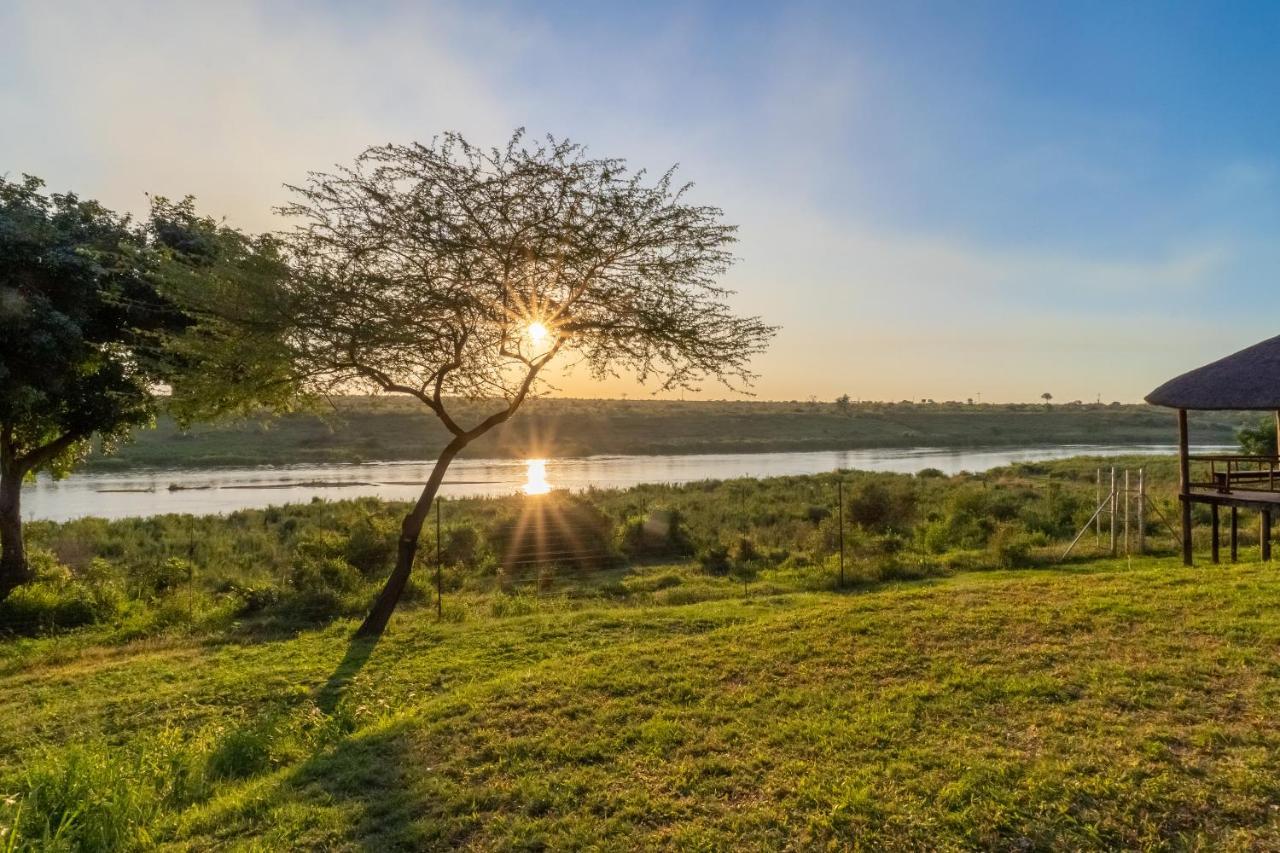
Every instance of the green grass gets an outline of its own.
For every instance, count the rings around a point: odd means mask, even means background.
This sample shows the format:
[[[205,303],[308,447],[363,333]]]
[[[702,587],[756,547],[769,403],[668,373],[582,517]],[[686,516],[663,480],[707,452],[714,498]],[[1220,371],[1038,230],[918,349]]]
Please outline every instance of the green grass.
[[[543,457],[603,454],[670,454],[821,450],[887,447],[1010,447],[1055,444],[1173,444],[1177,434],[1171,412],[1143,405],[976,405],[960,403],[859,403],[843,411],[832,403],[805,402],[534,399],[528,402],[516,417],[473,444],[467,451],[471,457]],[[155,429],[138,431],[134,442],[109,455],[94,454],[86,464],[88,470],[115,470],[140,467],[192,467],[430,459],[451,437],[417,401],[394,397],[340,397],[325,417],[303,413],[270,421],[263,419],[198,426],[185,434],[163,417]],[[1192,426],[1195,442],[1234,444],[1238,428],[1258,420],[1253,413],[1193,413]],[[457,402],[451,404],[460,422],[474,423],[492,410],[493,404]]]
[[[70,636],[28,641],[41,652],[12,660],[0,676],[0,758],[1,826],[18,819],[21,844],[62,833],[59,843],[172,848],[480,849],[653,848],[685,849],[866,848],[1273,848],[1280,844],[1280,735],[1273,718],[1280,701],[1280,576],[1268,565],[1183,569],[1170,559],[1081,564],[1069,569],[979,573],[871,588],[857,593],[793,592],[761,586],[744,600],[737,585],[717,580],[716,599],[678,606],[656,597],[696,581],[691,569],[653,567],[632,579],[654,597],[624,606],[528,598],[520,616],[475,612],[438,624],[428,610],[407,611],[377,646],[349,644],[350,622],[261,643],[173,638],[87,648]]]

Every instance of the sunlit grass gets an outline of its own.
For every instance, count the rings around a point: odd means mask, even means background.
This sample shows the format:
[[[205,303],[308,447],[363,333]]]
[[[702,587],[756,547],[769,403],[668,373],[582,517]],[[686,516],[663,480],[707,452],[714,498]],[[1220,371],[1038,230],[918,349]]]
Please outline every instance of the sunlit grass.
[[[348,622],[259,645],[187,641],[80,650],[0,676],[0,791],[17,798],[0,809],[1,827],[26,803],[19,840],[37,846],[47,817],[70,843],[103,839],[201,849],[252,844],[263,848],[480,849],[607,847],[652,849],[893,848],[929,849],[1270,848],[1280,843],[1271,805],[1280,801],[1280,734],[1270,722],[1279,693],[1280,577],[1259,564],[1184,570],[1174,559],[1143,559],[1046,570],[975,574],[881,587],[855,594],[753,592],[675,607],[658,599],[701,581],[698,571],[672,565],[639,572],[625,582],[653,596],[649,605],[566,607],[563,598],[505,597],[528,605],[498,616],[474,610],[459,621],[436,622],[428,611],[407,612],[378,646],[350,645]]]

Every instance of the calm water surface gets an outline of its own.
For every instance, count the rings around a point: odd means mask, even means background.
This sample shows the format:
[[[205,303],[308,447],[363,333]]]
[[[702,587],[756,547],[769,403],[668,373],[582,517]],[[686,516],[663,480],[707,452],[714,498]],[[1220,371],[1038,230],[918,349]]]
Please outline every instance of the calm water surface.
[[[976,472],[1016,462],[1058,459],[1079,455],[1172,454],[1174,446],[1060,445],[1017,449],[947,449],[925,448],[773,453],[654,456],[605,456],[520,460],[456,460],[451,467],[441,493],[446,497],[496,496],[516,493],[539,494],[554,489],[624,488],[645,483],[677,484],[710,479],[810,474],[842,469],[911,473],[934,467],[947,473]],[[78,474],[60,482],[43,477],[23,490],[23,518],[63,520],[86,516],[118,518],[169,513],[223,513],[239,509],[309,501],[313,498],[336,499],[365,496],[408,501],[416,497],[430,472],[430,461],[212,469],[156,469],[114,474]]]

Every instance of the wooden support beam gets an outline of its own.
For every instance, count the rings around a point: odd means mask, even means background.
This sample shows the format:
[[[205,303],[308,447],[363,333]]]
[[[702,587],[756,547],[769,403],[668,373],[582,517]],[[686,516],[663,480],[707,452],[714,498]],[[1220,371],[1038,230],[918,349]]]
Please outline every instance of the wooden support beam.
[[[1138,546],[1138,552],[1141,555],[1145,553],[1146,496],[1145,477],[1145,468],[1140,468],[1138,474],[1137,532]]]
[[[1262,510],[1262,562],[1271,562],[1271,510]]]
[[[1220,506],[1214,503],[1211,508],[1212,528],[1211,557],[1213,563],[1216,564],[1220,563]]]
[[[1186,409],[1178,409],[1179,440],[1179,463],[1180,485],[1179,497],[1181,505],[1183,563],[1187,566],[1193,565],[1192,530],[1192,519],[1190,495],[1189,444],[1187,413]]]
[[[1230,558],[1232,563],[1238,562],[1239,544],[1238,534],[1239,532],[1239,512],[1238,507],[1232,505],[1230,517]]]

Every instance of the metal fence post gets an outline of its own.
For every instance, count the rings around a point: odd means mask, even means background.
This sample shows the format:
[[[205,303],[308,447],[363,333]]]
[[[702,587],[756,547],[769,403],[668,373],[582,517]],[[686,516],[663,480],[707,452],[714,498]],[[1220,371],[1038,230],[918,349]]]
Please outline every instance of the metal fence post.
[[[841,477],[838,481],[838,516],[839,538],[840,560],[840,569],[839,584],[842,589],[845,583],[845,544],[843,510],[843,480]]]
[[[441,504],[442,500],[438,495],[436,498],[436,580],[437,602],[437,616],[438,620],[442,618],[442,576],[441,543]]]

